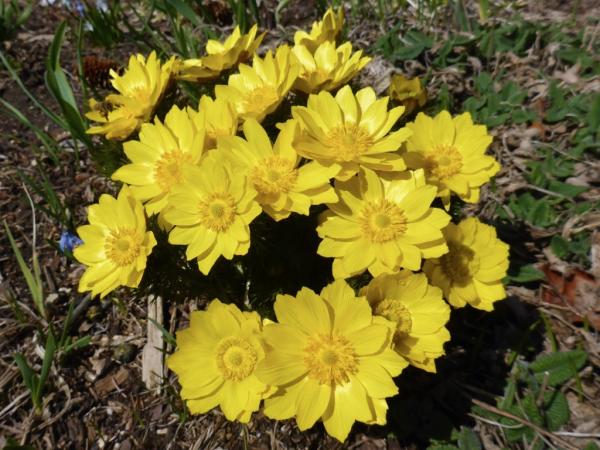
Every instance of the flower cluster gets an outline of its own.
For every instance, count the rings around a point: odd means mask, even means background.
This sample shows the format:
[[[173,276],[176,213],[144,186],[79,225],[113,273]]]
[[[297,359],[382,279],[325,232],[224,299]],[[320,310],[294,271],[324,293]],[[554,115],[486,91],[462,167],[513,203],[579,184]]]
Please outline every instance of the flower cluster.
[[[331,260],[330,282],[319,294],[305,287],[295,295],[278,295],[273,305],[274,322],[215,299],[202,311],[192,312],[189,327],[177,333],[178,350],[168,358],[168,366],[178,375],[183,399],[192,413],[204,413],[219,405],[227,419],[245,422],[262,406],[265,415],[274,419],[294,418],[302,431],[321,419],[328,433],[343,442],[354,423],[385,424],[388,398],[399,392],[393,380],[408,364],[432,373],[450,335],[446,327],[452,306],[492,310],[494,302],[505,297],[502,281],[508,267],[508,246],[498,239],[494,228],[471,216],[454,225],[448,212],[454,194],[464,202],[477,203],[481,188],[501,167],[486,151],[492,139],[484,126],[474,124],[468,112],[454,117],[444,110],[432,117],[418,111],[427,100],[420,82],[396,76],[391,82],[390,97],[378,97],[372,87],[357,88],[348,84],[370,60],[348,42],[338,42],[344,23],[343,11],[330,10],[309,32],[297,31],[293,46],[282,45],[261,55],[255,54],[263,38],[255,26],[245,35],[237,27],[224,42],[208,41],[205,56],[187,61],[174,57],[162,64],[153,52],[148,58],[133,56],[122,74],[111,72],[113,87],[119,92],[93,104],[88,117],[99,124],[88,130],[109,140],[121,140],[125,162],[111,176],[124,184],[116,199],[105,193],[88,211],[89,224],[77,229],[82,242],[72,252],[87,267],[78,288],[103,297],[120,286],[138,287],[155,242],[155,232],[168,233],[168,244],[185,247],[185,257],[207,276],[218,262],[246,256],[257,233],[252,224],[261,215],[276,223],[300,215],[316,217],[311,231],[321,239],[316,253]],[[179,81],[214,84],[214,96],[203,95],[198,104],[163,108],[165,90]],[[346,280],[362,274],[353,285],[363,283],[357,293]],[[160,103],[165,116],[154,116]]]

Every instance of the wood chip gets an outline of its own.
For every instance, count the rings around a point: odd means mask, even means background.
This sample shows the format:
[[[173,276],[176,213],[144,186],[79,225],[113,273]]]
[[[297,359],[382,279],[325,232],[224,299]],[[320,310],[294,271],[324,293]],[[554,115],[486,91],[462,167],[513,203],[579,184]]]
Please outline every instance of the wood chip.
[[[164,344],[163,335],[153,321],[163,326],[163,302],[161,297],[150,295],[148,299],[147,343],[144,347],[142,355],[142,379],[148,389],[160,392],[161,382],[165,374],[163,356]]]
[[[101,398],[111,392],[121,387],[129,377],[129,371],[124,367],[120,367],[116,373],[112,373],[102,378],[94,383],[94,389],[98,396]]]

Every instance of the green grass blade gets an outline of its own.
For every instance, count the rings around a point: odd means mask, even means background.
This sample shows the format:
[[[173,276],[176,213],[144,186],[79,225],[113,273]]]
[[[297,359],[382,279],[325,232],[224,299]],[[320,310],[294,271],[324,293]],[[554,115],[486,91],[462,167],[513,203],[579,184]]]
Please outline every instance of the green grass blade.
[[[46,318],[46,313],[43,298],[43,289],[39,267],[35,253],[35,249],[34,248],[33,261],[34,272],[27,265],[5,220],[4,222],[4,226],[12,248],[22,273],[25,279],[35,304],[43,318]]]

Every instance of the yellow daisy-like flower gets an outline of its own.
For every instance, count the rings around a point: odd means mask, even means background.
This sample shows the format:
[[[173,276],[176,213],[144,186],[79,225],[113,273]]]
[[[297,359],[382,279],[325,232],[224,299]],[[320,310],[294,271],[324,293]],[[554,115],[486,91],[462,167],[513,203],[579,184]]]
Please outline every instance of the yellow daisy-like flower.
[[[160,212],[167,204],[167,200],[172,188],[183,181],[182,168],[185,164],[197,164],[203,152],[204,142],[204,129],[201,123],[195,123],[190,114],[190,110],[182,110],[174,106],[166,116],[164,124],[156,117],[154,124],[143,124],[139,136],[139,141],[129,141],[124,144],[124,152],[132,163],[124,165],[113,174],[112,178],[131,185],[131,191],[135,197],[145,203],[146,211],[150,215]]]
[[[183,182],[174,187],[168,199],[167,209],[164,214],[166,221],[174,226],[169,235],[169,243],[187,246],[186,255],[188,261],[196,257],[201,273],[208,274],[218,257],[222,255],[227,259],[232,259],[234,255],[242,255],[247,253],[250,243],[249,225],[262,210],[256,200],[256,191],[250,186],[246,177],[237,175],[224,158],[217,154],[208,154],[197,166],[187,165],[183,170]]]
[[[326,12],[321,21],[313,22],[310,34],[302,30],[296,32],[294,36],[294,41],[295,45],[304,45],[310,52],[314,54],[315,50],[324,42],[328,41],[335,42],[343,27],[344,23],[344,12],[343,8],[339,8],[335,13],[331,7]]]
[[[88,207],[88,218],[89,224],[78,227],[77,232],[84,243],[73,250],[74,257],[87,267],[79,282],[79,292],[91,291],[92,296],[100,295],[101,299],[119,286],[138,287],[146,266],[146,260],[156,243],[153,233],[146,230],[146,219],[142,204],[134,198],[129,189],[124,185],[116,199],[108,194],[101,195],[98,203]]]
[[[238,128],[238,116],[234,105],[222,98],[214,99],[205,95],[200,98],[199,107],[200,123],[204,123],[205,133],[205,149],[212,149],[216,148],[218,138],[224,136],[232,136],[236,135]]]
[[[392,347],[413,366],[431,372],[436,372],[435,359],[445,354],[443,344],[450,339],[450,335],[445,326],[450,316],[450,309],[442,297],[442,293],[439,288],[430,286],[425,275],[420,273],[416,274],[406,270],[402,270],[398,273],[381,275],[373,279],[361,292],[367,299],[371,305],[374,314],[382,316],[396,324]]]
[[[90,101],[91,111],[87,113],[86,117],[100,124],[89,128],[86,133],[93,134],[104,134],[107,139],[123,140],[139,128],[142,123],[148,122],[166,89],[169,82],[175,61],[174,57],[164,64],[157,58],[154,50],[147,59],[141,54],[131,55],[128,67],[121,76],[111,69],[110,74],[112,78],[111,84],[119,94],[109,94],[103,102]]]
[[[348,278],[368,270],[373,276],[396,272],[401,268],[420,270],[422,258],[432,258],[440,256],[448,251],[441,231],[449,222],[450,216],[440,209],[430,207],[436,195],[436,187],[425,184],[423,171],[408,172],[390,180],[383,179],[367,168],[358,176],[346,182],[336,182],[336,191],[341,200],[336,204],[328,204],[329,210],[324,213],[317,231],[322,240],[318,248],[318,255],[335,258],[333,265],[334,278]]]
[[[182,80],[191,81],[204,81],[213,79],[217,77],[224,71],[236,66],[240,63],[250,59],[257,49],[264,38],[265,33],[257,34],[258,28],[255,24],[247,34],[242,34],[238,26],[224,42],[210,39],[206,45],[206,56],[200,58],[183,60],[180,64],[177,78]]]
[[[322,165],[338,164],[343,168],[336,178],[340,180],[347,180],[364,167],[380,171],[400,171],[406,168],[403,158],[396,152],[404,141],[410,136],[411,131],[405,128],[389,133],[404,110],[402,105],[387,111],[388,97],[377,99],[374,90],[369,87],[359,90],[355,96],[349,86],[343,86],[334,97],[328,92],[321,92],[317,95],[310,95],[307,107],[296,106],[292,108],[293,117],[302,125],[293,145],[301,156],[319,161]]]
[[[422,113],[418,114],[415,121],[406,125],[413,133],[406,145],[407,151],[404,155],[408,167],[412,169],[422,168],[426,171],[427,182],[436,185],[438,189],[438,196],[442,198],[445,208],[449,209],[451,192],[455,193],[463,200],[472,204],[479,200],[480,187],[499,171],[501,165],[491,156],[485,155],[485,151],[492,141],[492,137],[488,134],[486,126],[473,124],[470,113],[465,113],[453,118],[447,111],[443,111],[433,118]]]
[[[234,105],[241,119],[253,118],[260,122],[268,114],[274,111],[283,100],[291,88],[299,73],[299,66],[292,61],[290,49],[287,45],[278,47],[274,56],[270,50],[263,58],[255,56],[251,67],[240,63],[239,72],[230,76],[227,85],[215,85],[215,94],[217,98],[222,98]]]
[[[406,108],[406,113],[409,114],[417,108],[424,106],[427,100],[427,90],[421,85],[421,80],[417,77],[410,79],[401,74],[396,74],[392,76],[389,88],[389,94],[390,98],[397,101]]]
[[[263,335],[268,345],[272,348],[258,367],[257,374],[260,380],[268,384],[278,387],[278,391],[265,401],[264,414],[271,418],[279,420],[295,417],[300,431],[310,428],[318,419],[322,420],[328,433],[340,441],[345,441],[355,420],[369,424],[386,424],[387,398],[399,392],[393,380],[407,365],[406,361],[390,348],[395,325],[382,317],[373,317],[371,309],[365,297],[356,297],[351,287],[343,280],[338,280],[323,289],[320,295],[307,288],[301,289],[295,298],[289,295],[278,295],[274,307],[278,322],[264,327]]]
[[[260,401],[272,391],[267,385],[259,380],[256,375],[256,367],[265,357],[265,350],[261,335],[262,326],[260,316],[255,312],[241,312],[236,305],[222,303],[216,298],[209,305],[206,311],[192,311],[189,328],[177,332],[177,351],[166,359],[168,367],[177,374],[182,387],[181,394],[192,414],[204,413],[219,405],[226,418],[231,421],[249,422],[252,412],[259,410]]]
[[[292,142],[297,124],[292,119],[282,126],[276,142],[272,146],[267,134],[260,124],[253,119],[248,119],[243,126],[245,140],[239,137],[223,138],[219,140],[219,150],[228,156],[235,165],[242,166],[250,182],[258,193],[257,199],[264,211],[277,221],[286,218],[293,212],[308,215],[310,205],[335,202],[339,199],[330,184],[330,180],[340,168],[334,166],[324,167],[313,161],[298,168],[300,159],[292,146]]]
[[[494,227],[481,223],[477,218],[467,218],[457,225],[450,223],[443,231],[450,251],[438,259],[426,261],[423,269],[432,284],[439,287],[443,290],[444,296],[453,307],[464,307],[467,303],[475,308],[488,311],[493,310],[493,303],[506,297],[505,290],[501,280],[506,276],[509,264],[509,246],[497,238],[496,231]]]
[[[322,90],[331,91],[346,83],[351,79],[372,60],[369,56],[362,57],[362,50],[352,53],[352,45],[349,41],[336,48],[335,42],[327,41],[320,45],[313,54],[303,45],[297,45],[291,50],[301,66],[300,74],[294,85],[294,89],[309,93],[314,93]]]

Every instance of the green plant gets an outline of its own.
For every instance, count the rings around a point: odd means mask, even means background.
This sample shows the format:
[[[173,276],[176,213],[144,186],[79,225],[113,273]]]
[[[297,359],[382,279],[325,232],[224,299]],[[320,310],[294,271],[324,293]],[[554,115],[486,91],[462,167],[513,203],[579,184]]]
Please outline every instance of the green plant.
[[[68,312],[59,335],[49,319],[45,304],[45,300],[39,260],[35,248],[35,230],[32,242],[32,268],[28,267],[22,255],[6,222],[4,222],[4,227],[20,269],[26,281],[31,296],[41,319],[37,329],[41,342],[44,342],[44,355],[40,370],[36,373],[23,354],[19,352],[14,354],[14,359],[21,373],[24,383],[28,390],[36,412],[40,413],[42,409],[44,392],[45,392],[52,365],[58,353],[65,355],[74,350],[87,346],[90,341],[90,336],[85,336],[77,339],[71,338],[68,334],[72,321],[75,300],[70,303]],[[43,327],[44,322],[48,327]]]
[[[0,60],[13,80],[21,90],[44,115],[53,123],[72,135],[75,145],[76,156],[78,160],[78,144],[82,143],[89,148],[94,147],[91,138],[86,134],[87,122],[80,112],[72,89],[60,64],[60,50],[64,39],[66,28],[66,21],[59,25],[49,50],[49,54],[46,63],[46,71],[45,75],[46,83],[48,89],[60,107],[61,115],[56,114],[47,106],[40,102],[32,92],[25,86],[16,70],[1,50],[0,53]],[[31,122],[25,115],[9,102],[2,100],[1,104],[6,112],[14,117],[31,130],[40,140],[44,145],[50,157],[57,163],[59,149],[54,140],[45,132]]]
[[[32,2],[27,2],[26,7],[21,7],[19,0],[2,0],[0,3],[0,43],[11,38],[16,34],[17,29],[25,23],[31,15],[33,6]]]

